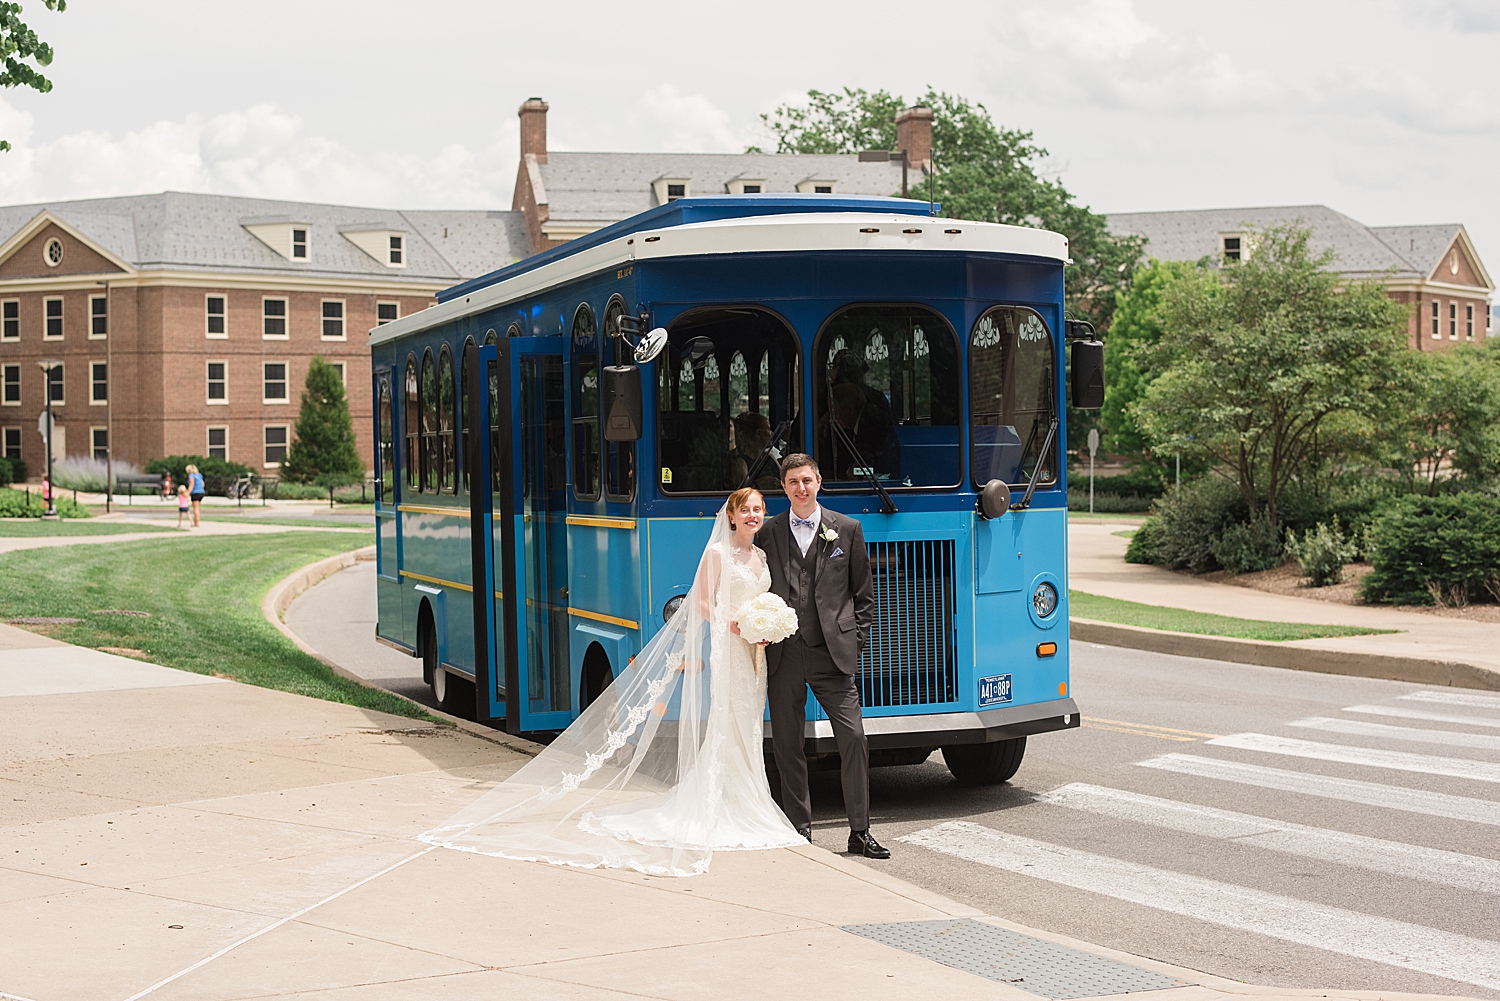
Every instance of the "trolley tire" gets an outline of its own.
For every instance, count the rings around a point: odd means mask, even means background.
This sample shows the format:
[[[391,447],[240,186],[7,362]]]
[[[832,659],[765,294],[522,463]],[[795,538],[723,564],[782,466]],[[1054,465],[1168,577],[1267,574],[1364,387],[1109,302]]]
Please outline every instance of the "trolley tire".
[[[977,786],[1003,783],[1013,777],[1020,767],[1025,751],[1027,737],[1022,737],[981,744],[948,745],[941,748],[944,760],[953,776],[960,784]]]

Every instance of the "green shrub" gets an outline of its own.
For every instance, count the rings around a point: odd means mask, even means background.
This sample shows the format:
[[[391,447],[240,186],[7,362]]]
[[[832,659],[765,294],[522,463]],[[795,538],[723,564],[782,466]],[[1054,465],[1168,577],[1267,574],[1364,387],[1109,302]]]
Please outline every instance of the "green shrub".
[[[1462,606],[1472,600],[1500,600],[1500,497],[1477,493],[1464,493],[1445,496],[1404,498],[1375,520],[1370,530],[1372,572],[1365,579],[1361,589],[1367,600],[1398,604]]]
[[[1152,517],[1143,522],[1131,536],[1124,558],[1127,563],[1146,564],[1157,563],[1156,555],[1162,543],[1161,523],[1160,518]]]
[[[1263,516],[1248,523],[1238,522],[1227,525],[1218,537],[1210,541],[1209,548],[1220,567],[1234,574],[1262,571],[1281,565],[1286,555],[1279,526]]]
[[[42,517],[46,509],[40,490],[20,490],[4,486],[0,491],[0,518]],[[89,518],[92,514],[85,507],[73,501],[71,497],[60,496],[56,497],[56,506],[59,516],[63,518]]]
[[[1248,510],[1235,485],[1215,476],[1206,476],[1184,484],[1181,489],[1168,492],[1152,506],[1153,517],[1146,524],[1157,523],[1148,531],[1145,526],[1132,540],[1133,561],[1165,566],[1171,569],[1185,569],[1196,573],[1218,569],[1220,565],[1213,546],[1228,526],[1249,521]]]
[[[7,486],[15,481],[10,460],[4,458],[0,458],[0,487]]]
[[[1313,587],[1323,587],[1341,583],[1343,579],[1343,566],[1357,557],[1360,548],[1353,536],[1346,537],[1343,533],[1336,515],[1330,523],[1322,523],[1304,533],[1300,540],[1294,531],[1289,529],[1285,549],[1297,561],[1304,577],[1310,579]]]

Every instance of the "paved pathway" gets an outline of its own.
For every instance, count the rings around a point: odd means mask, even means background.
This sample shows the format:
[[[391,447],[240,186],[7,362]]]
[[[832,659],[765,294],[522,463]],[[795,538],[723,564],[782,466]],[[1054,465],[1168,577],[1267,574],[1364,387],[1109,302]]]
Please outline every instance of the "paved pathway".
[[[122,532],[117,534],[96,535],[20,537],[0,536],[0,553],[61,546],[114,543],[147,540],[167,542],[204,536],[261,535],[297,531],[325,531],[346,532],[352,535],[369,535],[369,529],[334,524],[324,527],[274,525],[206,520],[198,528],[167,531]],[[110,524],[140,524],[149,526],[158,524],[156,520],[126,516],[111,515],[106,517]]]
[[[1500,672],[1500,626],[1377,606],[1352,606],[1274,594],[1228,584],[1208,582],[1158,567],[1124,563],[1123,556],[1129,540],[1114,534],[1129,526],[1118,523],[1074,522],[1069,525],[1069,587],[1088,593],[1156,605],[1261,620],[1361,626],[1402,630],[1395,634],[1294,641],[1289,646],[1463,662]]]

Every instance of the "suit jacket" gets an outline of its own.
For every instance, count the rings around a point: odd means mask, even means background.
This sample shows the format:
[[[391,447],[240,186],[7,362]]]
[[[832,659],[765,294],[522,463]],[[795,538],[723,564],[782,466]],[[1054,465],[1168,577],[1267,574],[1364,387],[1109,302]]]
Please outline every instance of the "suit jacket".
[[[874,602],[868,555],[860,521],[822,507],[822,522],[807,554],[815,558],[813,574],[813,597],[826,645],[835,664],[843,673],[852,675],[858,667],[860,654],[868,639],[874,616]],[[791,532],[789,513],[784,512],[769,519],[757,535],[756,544],[765,551],[771,579],[771,592],[789,602],[790,590],[787,578],[794,559],[796,542]],[[780,664],[781,644],[774,644],[767,648],[768,669],[774,674]],[[838,538],[830,541],[823,538],[824,525],[834,530]]]

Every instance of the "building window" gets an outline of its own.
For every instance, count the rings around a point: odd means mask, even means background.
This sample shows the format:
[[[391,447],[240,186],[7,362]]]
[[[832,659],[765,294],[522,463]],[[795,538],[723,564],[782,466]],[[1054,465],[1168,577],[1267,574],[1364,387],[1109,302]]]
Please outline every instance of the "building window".
[[[379,302],[377,305],[377,326],[391,322],[399,318],[399,304],[395,302]]]
[[[62,262],[64,255],[64,246],[58,238],[54,237],[46,242],[44,249],[44,260],[48,267],[56,267]]]
[[[97,461],[107,461],[109,456],[108,431],[106,427],[96,427],[90,427],[92,457]]]
[[[293,259],[307,260],[308,256],[308,231],[304,229],[292,229],[292,255]]]
[[[1223,237],[1223,256],[1226,261],[1238,261],[1242,259],[1242,237]]]
[[[1457,340],[1457,303],[1450,301],[1449,306],[1449,340]]]
[[[400,235],[393,235],[389,237],[389,263],[393,265],[401,265],[403,262],[404,248],[404,237]]]
[[[814,193],[823,194],[829,194],[833,193],[833,185],[814,185]]]
[[[64,386],[65,388],[64,367],[61,363],[47,370],[48,394],[52,403],[56,405],[63,405],[65,401]]]
[[[286,459],[288,440],[288,427],[284,425],[264,426],[264,467],[269,468],[278,468]]]
[[[227,404],[227,361],[207,361],[207,403],[211,405],[218,404]]]
[[[3,404],[7,406],[19,406],[21,402],[20,365],[14,364],[8,364],[3,367]]]
[[[227,427],[223,426],[207,427],[207,457],[223,460],[227,460]]]
[[[1431,304],[1431,337],[1436,339],[1440,337],[1440,302],[1434,299]]]
[[[684,197],[686,196],[686,184],[667,184],[667,197],[669,201]]]
[[[759,184],[747,184],[742,185],[742,192],[748,194],[761,193],[763,187]]]
[[[344,317],[345,302],[341,301],[322,301],[322,339],[327,340],[345,340]]]
[[[206,337],[213,338],[227,338],[227,327],[226,298],[221,295],[208,295],[206,299]]]
[[[263,337],[285,339],[287,335],[287,300],[282,298],[264,298],[263,303]]]
[[[337,372],[342,384],[347,388],[347,382],[345,370],[345,363],[341,361],[332,361],[327,364]]]
[[[21,427],[5,427],[4,432],[4,458],[9,459],[21,459]]]
[[[288,403],[287,363],[263,363],[263,402],[267,404]]]
[[[1466,306],[1466,340],[1474,340],[1474,307],[1471,303]]]
[[[108,330],[108,301],[107,296],[91,296],[90,303],[90,313],[91,319],[90,338],[103,338],[107,336]]]
[[[44,338],[51,340],[63,339],[63,298],[50,298],[45,300],[45,305],[44,309],[45,317]]]
[[[3,326],[0,326],[0,339],[7,340],[19,340],[19,300],[4,300],[0,307],[0,317],[3,317]]]
[[[108,402],[108,379],[107,364],[103,362],[91,362],[90,405],[102,405]]]

